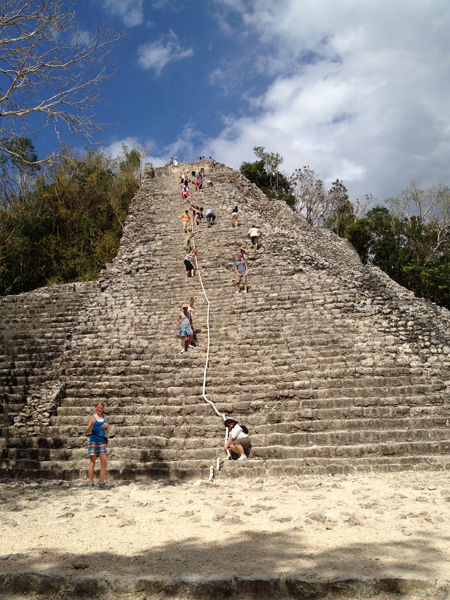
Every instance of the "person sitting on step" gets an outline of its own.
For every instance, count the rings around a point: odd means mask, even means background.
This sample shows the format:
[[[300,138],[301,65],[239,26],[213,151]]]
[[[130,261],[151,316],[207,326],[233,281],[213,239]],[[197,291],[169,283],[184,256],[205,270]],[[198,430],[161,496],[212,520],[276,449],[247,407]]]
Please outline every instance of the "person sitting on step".
[[[238,455],[238,461],[243,461],[247,460],[246,452],[244,452],[252,446],[248,434],[244,432],[241,426],[239,425],[238,420],[233,417],[227,417],[224,421],[225,427],[229,429],[228,434],[228,439],[224,446],[225,452],[228,448],[233,453]]]
[[[191,315],[188,310],[188,306],[186,304],[182,309],[177,318],[176,323],[177,328],[180,321],[180,327],[181,327],[179,336],[181,341],[182,348],[181,353],[187,352],[186,344],[186,340],[188,344],[188,348],[195,348],[192,344],[194,328]]]

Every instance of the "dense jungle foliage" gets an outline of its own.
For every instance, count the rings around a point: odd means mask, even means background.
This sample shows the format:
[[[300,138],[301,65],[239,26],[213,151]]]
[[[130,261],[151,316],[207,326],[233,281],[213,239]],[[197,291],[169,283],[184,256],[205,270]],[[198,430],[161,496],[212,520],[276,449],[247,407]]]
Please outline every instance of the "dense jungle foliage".
[[[388,274],[392,279],[413,292],[416,296],[426,298],[450,310],[450,188],[442,184],[423,190],[418,182],[411,182],[408,188],[396,198],[391,198],[380,204],[369,194],[353,203],[349,199],[346,188],[342,181],[336,180],[328,190],[324,182],[307,166],[297,170],[291,175],[279,172],[278,168],[283,162],[281,155],[265,152],[264,148],[254,148],[258,160],[252,163],[244,162],[239,171],[270,197],[285,201],[295,210],[301,213],[312,227],[327,228],[351,242],[357,251],[363,263],[377,266]]]
[[[78,155],[66,148],[63,156],[42,170],[31,142],[28,138],[16,138],[7,142],[15,154],[2,154],[0,158],[0,295],[16,294],[50,284],[93,280],[101,270],[116,255],[130,202],[139,186],[140,156],[139,151],[125,147],[119,159],[112,160],[100,150],[90,150]],[[18,153],[25,161],[14,158]]]

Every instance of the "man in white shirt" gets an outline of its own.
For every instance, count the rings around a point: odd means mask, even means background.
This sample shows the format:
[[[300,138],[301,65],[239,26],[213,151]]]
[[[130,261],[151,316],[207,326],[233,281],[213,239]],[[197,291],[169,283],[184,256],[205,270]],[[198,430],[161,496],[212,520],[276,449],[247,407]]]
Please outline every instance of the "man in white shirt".
[[[260,231],[255,227],[257,226],[252,225],[251,229],[249,230],[247,235],[250,239],[253,247],[255,251],[256,251],[258,247],[258,243],[259,239],[262,235]]]
[[[224,447],[225,451],[228,449],[239,456],[237,460],[242,461],[248,460],[244,449],[251,448],[251,443],[248,434],[244,432],[242,428],[234,417],[227,417],[224,422],[225,427],[229,429],[228,433],[229,437]]]

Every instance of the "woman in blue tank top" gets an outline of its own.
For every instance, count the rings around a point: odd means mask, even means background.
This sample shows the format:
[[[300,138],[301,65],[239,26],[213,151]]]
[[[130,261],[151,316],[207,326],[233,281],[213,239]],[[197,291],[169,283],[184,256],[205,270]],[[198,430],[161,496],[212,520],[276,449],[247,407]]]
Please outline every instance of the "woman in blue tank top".
[[[95,413],[91,416],[88,424],[87,431],[90,435],[89,440],[89,459],[90,459],[88,472],[89,474],[89,489],[94,491],[94,474],[96,458],[100,456],[100,480],[99,489],[106,489],[104,484],[107,465],[107,460],[106,437],[105,432],[109,430],[109,426],[103,413],[104,409],[104,404],[100,402],[95,407]]]

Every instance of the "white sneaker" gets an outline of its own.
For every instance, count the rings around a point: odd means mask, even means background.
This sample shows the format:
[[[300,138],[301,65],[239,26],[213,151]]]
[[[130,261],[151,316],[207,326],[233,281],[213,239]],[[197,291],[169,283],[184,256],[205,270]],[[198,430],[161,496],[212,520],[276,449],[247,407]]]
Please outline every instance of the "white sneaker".
[[[184,349],[182,349],[180,353],[181,355],[181,353],[185,353],[187,351]]]
[[[244,290],[243,293],[247,293],[247,290]]]
[[[189,345],[188,347],[190,348],[194,348],[196,347],[190,344]]]
[[[244,454],[240,456],[237,460],[239,461],[243,461],[247,460],[247,456]]]
[[[234,292],[237,294],[238,294],[241,292],[239,291]]]

